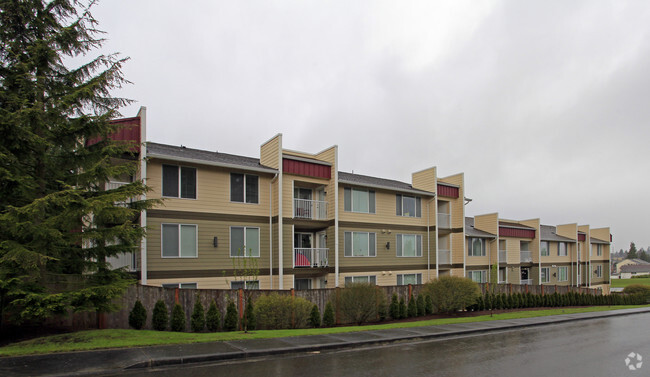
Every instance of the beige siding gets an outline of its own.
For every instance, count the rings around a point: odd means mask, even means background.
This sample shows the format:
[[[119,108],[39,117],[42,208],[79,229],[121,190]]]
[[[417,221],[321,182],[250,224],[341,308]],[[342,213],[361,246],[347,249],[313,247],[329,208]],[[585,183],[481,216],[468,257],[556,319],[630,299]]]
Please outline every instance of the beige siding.
[[[289,174],[283,174],[283,217],[288,218],[294,218],[294,194],[293,189],[296,187],[308,188],[315,189],[321,186],[325,186],[325,190],[327,194],[326,200],[328,203],[328,218],[334,218],[334,213],[330,207],[334,207],[329,203],[333,202],[333,195],[331,195],[329,189],[331,182],[330,180],[300,176]],[[317,198],[312,197],[312,201]]]
[[[576,244],[572,242],[567,242],[567,256],[558,256],[559,242],[549,241],[549,256],[545,256],[541,257],[542,263],[567,263],[572,261],[575,259],[576,251]]]
[[[498,216],[497,212],[492,214],[488,214],[476,216],[474,218],[474,228],[496,235],[498,234]]]
[[[465,238],[463,233],[451,233],[452,245],[452,264],[463,264],[464,262],[465,251],[464,242]]]
[[[409,266],[407,265],[419,266],[426,265],[427,261],[427,241],[426,232],[408,231],[399,231],[383,232],[382,229],[373,229],[355,228],[339,227],[339,250],[340,248],[339,261],[341,267],[360,267],[377,266],[383,268],[389,268],[393,266]],[[345,257],[344,232],[356,232],[354,231],[375,233],[376,241],[376,257]],[[418,257],[397,257],[397,246],[396,242],[397,234],[419,234],[422,238],[422,256]],[[387,242],[390,242],[390,248],[386,249]]]
[[[181,164],[181,166],[197,167],[197,199],[165,198],[161,207],[168,210],[226,214],[268,216],[269,212],[269,185],[272,175],[256,173],[192,164]],[[230,202],[230,172],[236,172],[255,175],[259,177],[258,183],[259,199],[259,204]],[[149,199],[160,199],[162,192],[162,169],[163,161],[157,159],[149,162],[147,170],[148,178],[147,183],[153,190],[147,194]],[[167,162],[171,165],[178,165],[178,163]]]
[[[279,160],[280,156],[280,152],[282,145],[282,135],[278,134],[264,144],[260,148],[260,162],[262,165],[270,167],[276,169],[280,170],[281,161]]]
[[[412,174],[412,186],[417,189],[427,191],[433,192],[437,192],[436,181],[436,167],[432,167]]]
[[[577,240],[577,230],[578,232],[577,224],[573,223],[575,224],[570,224],[560,225],[556,226],[556,234],[565,237],[575,240]]]
[[[460,173],[455,175],[443,178],[439,178],[438,181],[454,185],[459,186],[459,197],[455,199],[449,198],[444,198],[444,200],[449,199],[451,208],[450,210],[452,218],[451,221],[451,228],[463,228],[465,215],[464,210],[464,173]]]
[[[339,190],[339,220],[343,222],[373,223],[384,224],[387,229],[393,224],[400,225],[427,226],[426,207],[426,203],[429,198],[425,197],[422,198],[422,217],[405,217],[396,215],[396,192],[373,189],[375,192],[375,201],[376,213],[372,214],[364,213],[346,212],[344,206],[344,187],[355,187],[342,184]],[[433,221],[433,219],[428,220]]]

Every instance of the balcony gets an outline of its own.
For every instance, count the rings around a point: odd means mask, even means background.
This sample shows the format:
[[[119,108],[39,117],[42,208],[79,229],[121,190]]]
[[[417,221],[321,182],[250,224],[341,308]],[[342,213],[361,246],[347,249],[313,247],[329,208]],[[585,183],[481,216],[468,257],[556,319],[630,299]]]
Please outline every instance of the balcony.
[[[532,252],[530,251],[520,251],[520,262],[523,263],[532,263],[533,261],[532,256]]]
[[[438,213],[437,216],[437,227],[447,229],[451,228],[451,215],[446,213]]]
[[[446,265],[451,264],[451,254],[450,250],[446,250],[440,249],[438,251],[438,264]]]
[[[328,248],[294,248],[294,268],[298,267],[317,268],[324,267],[328,267]]]
[[[532,285],[533,283],[533,279],[521,279],[520,282],[521,285]]]
[[[294,199],[294,218],[316,220],[327,220],[327,201],[320,201],[304,199]]]
[[[506,250],[499,250],[498,253],[499,263],[506,263],[507,261],[507,257]]]

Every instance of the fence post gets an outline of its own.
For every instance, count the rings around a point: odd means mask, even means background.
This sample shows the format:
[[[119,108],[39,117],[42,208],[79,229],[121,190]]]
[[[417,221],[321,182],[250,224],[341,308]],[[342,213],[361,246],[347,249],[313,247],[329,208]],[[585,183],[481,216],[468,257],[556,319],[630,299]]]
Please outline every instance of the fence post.
[[[178,304],[179,302],[179,288],[175,288],[175,303]]]

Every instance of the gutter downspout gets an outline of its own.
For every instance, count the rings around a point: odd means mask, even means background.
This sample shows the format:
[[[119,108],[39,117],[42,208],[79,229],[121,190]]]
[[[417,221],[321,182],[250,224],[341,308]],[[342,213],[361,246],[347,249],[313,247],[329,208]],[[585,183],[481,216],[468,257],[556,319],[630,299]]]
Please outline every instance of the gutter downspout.
[[[334,179],[335,180],[334,185],[334,206],[335,210],[334,213],[335,247],[335,287],[338,288],[339,286],[339,196],[338,173],[338,147],[336,147],[335,160]]]
[[[272,265],[273,241],[272,218],[272,205],[273,195],[272,186],[274,182],[278,177],[278,173],[277,172],[270,182],[269,189],[269,238],[270,236],[269,243],[269,271],[270,285],[270,289],[273,289],[273,278]]]
[[[282,199],[283,193],[283,182],[282,178],[283,158],[282,153],[281,138],[278,153],[279,162],[278,185],[278,226],[279,231],[278,236],[278,247],[279,255],[278,259],[279,271],[278,278],[279,276],[279,289],[283,291],[283,276],[284,278],[283,269],[283,203]]]
[[[147,155],[146,142],[146,107],[142,106],[140,109],[139,113],[141,125],[140,126],[140,140],[141,144],[140,149],[141,150],[140,155],[141,156],[140,163],[140,169],[141,179],[145,185],[146,184],[147,170],[147,163],[146,159]],[[140,251],[141,255],[140,269],[141,275],[141,285],[147,285],[147,238],[146,236],[141,239]],[[147,211],[143,210],[140,217],[140,226],[146,230],[147,224]],[[146,192],[141,195],[141,200],[146,200]]]
[[[436,196],[434,193],[434,197],[427,202],[427,281],[431,280],[430,269],[430,203],[435,200]]]

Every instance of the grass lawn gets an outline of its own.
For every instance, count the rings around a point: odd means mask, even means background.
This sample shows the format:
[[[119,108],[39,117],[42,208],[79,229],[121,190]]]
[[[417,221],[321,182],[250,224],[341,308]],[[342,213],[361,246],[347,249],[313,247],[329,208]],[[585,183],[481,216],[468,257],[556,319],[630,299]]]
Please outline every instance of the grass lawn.
[[[278,330],[262,330],[247,332],[188,333],[164,331],[114,329],[84,331],[73,333],[56,335],[15,343],[0,348],[0,356],[12,356],[88,350],[107,348],[117,348],[190,343],[250,339],[258,339],[310,335],[339,333],[370,330],[404,328],[422,326],[475,322],[507,319],[526,318],[563,314],[590,312],[643,307],[643,306],[601,306],[597,307],[566,308],[526,311],[517,311],[497,314],[468,317],[434,319],[422,321],[389,323],[363,326],[349,326],[329,328]]]
[[[622,279],[611,279],[611,287],[623,288],[629,285],[634,284],[650,285],[650,277],[646,277],[648,278],[644,278]]]

